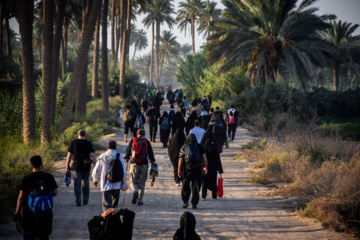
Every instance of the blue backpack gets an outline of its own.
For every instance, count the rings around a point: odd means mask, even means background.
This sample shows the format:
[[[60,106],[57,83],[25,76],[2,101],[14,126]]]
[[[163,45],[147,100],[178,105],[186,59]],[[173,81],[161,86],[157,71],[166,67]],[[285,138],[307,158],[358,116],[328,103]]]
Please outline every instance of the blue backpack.
[[[198,144],[194,143],[192,143],[187,145],[186,145],[184,149],[185,156],[185,160],[186,170],[190,173],[197,173],[201,172],[202,164],[200,157],[200,153],[199,151]]]
[[[38,213],[49,212],[52,210],[53,204],[53,195],[51,191],[52,190],[49,190],[45,180],[41,180],[34,185],[33,190],[29,195],[28,199],[28,203],[29,207],[33,213]]]
[[[143,123],[142,119],[141,114],[138,114],[136,118],[135,125],[136,128],[138,129],[143,128]]]
[[[165,129],[165,130],[169,129],[170,126],[169,121],[167,117],[163,117],[163,119],[160,127],[162,128],[160,129]]]

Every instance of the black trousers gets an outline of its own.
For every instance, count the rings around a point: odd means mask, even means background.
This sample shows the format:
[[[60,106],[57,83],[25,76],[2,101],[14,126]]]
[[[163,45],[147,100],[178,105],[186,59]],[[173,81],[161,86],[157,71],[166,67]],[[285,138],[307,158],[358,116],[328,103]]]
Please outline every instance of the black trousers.
[[[229,140],[230,138],[233,142],[235,136],[236,128],[237,125],[235,124],[228,124],[228,134]]]
[[[192,193],[192,197],[191,201],[192,205],[197,205],[199,201],[199,194],[202,182],[202,179],[201,172],[197,173],[191,173],[184,175],[183,180],[183,184],[181,193],[182,199],[184,203],[188,203],[190,196]]]
[[[185,116],[186,112],[185,108],[181,108],[181,113],[184,118]]]
[[[150,139],[150,140],[154,142],[156,138],[157,128],[157,123],[155,122],[149,122]]]
[[[202,186],[202,198],[206,198],[207,196],[207,189],[203,181]],[[208,190],[210,191],[211,191],[212,195],[213,200],[215,198],[217,198],[217,191],[214,191]]]

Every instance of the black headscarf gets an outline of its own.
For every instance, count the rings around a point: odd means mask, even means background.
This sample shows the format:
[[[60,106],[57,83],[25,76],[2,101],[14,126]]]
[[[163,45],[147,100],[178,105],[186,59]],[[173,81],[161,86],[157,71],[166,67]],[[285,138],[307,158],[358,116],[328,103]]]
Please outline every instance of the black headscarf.
[[[189,134],[186,138],[184,145],[198,143],[195,135],[191,133],[192,134]]]
[[[196,219],[194,215],[191,212],[185,211],[182,215],[180,219],[180,227],[176,232],[173,238],[175,240],[200,240],[200,238],[197,234],[195,230],[196,226]]]
[[[189,117],[188,118],[186,122],[186,132],[187,136],[189,132],[193,127],[194,129],[194,123],[197,118],[198,120],[198,117],[196,111],[193,111]]]
[[[186,124],[185,121],[185,120],[180,111],[177,111],[175,116],[175,120],[174,120],[176,128],[180,128],[184,129]]]
[[[169,157],[172,162],[175,162],[179,155],[179,152],[185,141],[185,137],[183,129],[179,128],[178,128],[172,137],[169,142],[168,153]]]

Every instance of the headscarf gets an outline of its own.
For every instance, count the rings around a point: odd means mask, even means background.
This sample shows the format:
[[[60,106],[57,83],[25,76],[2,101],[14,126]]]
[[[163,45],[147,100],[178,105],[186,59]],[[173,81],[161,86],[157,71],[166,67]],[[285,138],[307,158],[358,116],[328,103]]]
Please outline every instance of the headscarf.
[[[198,120],[198,117],[196,111],[193,111],[188,118],[186,122],[186,133],[188,134],[190,130],[194,127],[194,123],[197,118]]]
[[[182,215],[180,219],[180,227],[175,234],[173,239],[196,240],[200,239],[195,230],[196,226],[196,219],[194,215],[191,212],[185,211]]]
[[[186,138],[184,145],[198,143],[195,135],[191,133],[192,134],[189,134]]]
[[[185,128],[186,122],[185,124],[185,120],[182,115],[178,110],[175,115],[175,120],[174,120],[176,128],[183,128],[181,129]]]

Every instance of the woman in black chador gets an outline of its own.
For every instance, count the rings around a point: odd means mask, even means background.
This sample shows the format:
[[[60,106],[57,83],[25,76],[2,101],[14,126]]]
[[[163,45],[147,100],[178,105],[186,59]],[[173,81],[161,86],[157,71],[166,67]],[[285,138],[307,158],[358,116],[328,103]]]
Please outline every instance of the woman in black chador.
[[[196,226],[196,219],[194,215],[191,212],[185,211],[182,215],[180,219],[180,227],[175,233],[173,237],[174,240],[201,240],[201,239],[195,230]]]
[[[168,114],[165,110],[159,120],[160,132],[160,140],[163,144],[163,148],[166,148],[168,146],[168,142],[170,131],[170,122],[168,116]],[[166,120],[167,122],[167,124],[165,124]],[[164,125],[163,123],[164,122]]]
[[[219,172],[221,178],[222,176],[223,170],[220,157],[220,154],[216,145],[216,142],[211,131],[211,129],[208,129],[203,137],[201,141],[201,145],[202,145],[205,151],[208,162],[208,172],[207,174],[202,176],[202,200],[205,200],[207,195],[207,189],[209,189],[212,193],[212,198],[215,199],[217,198],[217,173]]]
[[[186,122],[186,136],[188,135],[190,130],[193,128],[194,128],[194,123],[196,119],[197,121],[198,117],[196,111],[193,111],[189,117],[188,118]]]
[[[180,111],[177,111],[175,115],[175,119],[173,124],[172,133],[173,135],[178,128],[184,129],[186,124],[185,121],[185,120]]]
[[[180,186],[181,179],[179,178],[178,173],[178,168],[179,152],[185,141],[185,137],[184,132],[182,128],[178,128],[172,137],[169,142],[168,153],[171,162],[172,162],[174,169],[174,177],[176,184],[176,186]]]

